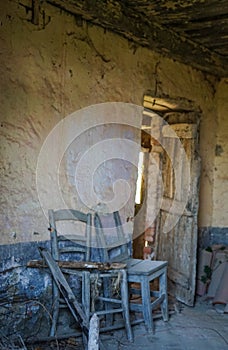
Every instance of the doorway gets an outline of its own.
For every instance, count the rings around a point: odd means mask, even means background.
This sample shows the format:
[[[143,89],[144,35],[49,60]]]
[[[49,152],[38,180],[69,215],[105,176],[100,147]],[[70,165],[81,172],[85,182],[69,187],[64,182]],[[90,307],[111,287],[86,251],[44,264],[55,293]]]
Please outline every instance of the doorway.
[[[146,144],[146,150],[143,164],[142,189],[142,202],[136,205],[135,210],[136,218],[141,209],[140,223],[137,219],[134,231],[133,251],[136,258],[145,258],[168,261],[168,273],[169,291],[178,300],[188,305],[193,305],[195,296],[196,270],[198,202],[200,167],[200,162],[198,150],[199,144],[199,112],[193,108],[192,104],[187,104],[185,100],[181,101],[154,98],[147,95],[144,98],[144,105],[142,129],[142,151]],[[138,228],[143,226],[142,234],[137,235]],[[143,136],[146,130],[147,135]]]

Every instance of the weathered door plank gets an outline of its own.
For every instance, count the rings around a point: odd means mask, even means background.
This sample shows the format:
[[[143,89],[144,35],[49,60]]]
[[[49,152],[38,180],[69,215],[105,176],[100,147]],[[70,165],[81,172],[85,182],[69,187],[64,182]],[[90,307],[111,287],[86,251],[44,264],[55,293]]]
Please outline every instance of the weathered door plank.
[[[197,124],[181,123],[176,122],[172,125],[165,125],[162,130],[163,137],[162,142],[164,149],[168,150],[168,155],[165,151],[161,156],[161,168],[164,186],[163,197],[157,228],[156,258],[160,260],[168,260],[168,268],[169,290],[178,300],[188,305],[194,305],[196,274],[197,229],[198,198],[199,160],[197,153],[198,146],[197,141]],[[170,223],[175,222],[175,225],[170,225],[170,230],[166,232],[168,218]]]

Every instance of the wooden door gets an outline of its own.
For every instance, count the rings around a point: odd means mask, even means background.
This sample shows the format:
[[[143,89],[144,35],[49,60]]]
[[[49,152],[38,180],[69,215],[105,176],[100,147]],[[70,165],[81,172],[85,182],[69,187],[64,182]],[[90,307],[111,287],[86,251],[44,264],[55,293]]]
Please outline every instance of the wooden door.
[[[161,199],[160,211],[157,218],[156,243],[156,260],[168,260],[168,283],[169,293],[174,296],[178,300],[190,306],[194,304],[196,278],[197,238],[198,193],[199,185],[200,163],[198,153],[198,124],[193,114],[192,121],[189,113],[175,113],[166,119],[170,122],[161,127],[161,143],[163,150],[160,154],[160,167],[162,175],[163,185]]]

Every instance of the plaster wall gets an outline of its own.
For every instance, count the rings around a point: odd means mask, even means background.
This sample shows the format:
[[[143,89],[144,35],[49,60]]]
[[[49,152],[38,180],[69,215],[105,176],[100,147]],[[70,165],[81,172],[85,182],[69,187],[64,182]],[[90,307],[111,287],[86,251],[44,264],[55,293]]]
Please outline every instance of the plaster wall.
[[[215,92],[217,80],[196,70],[143,48],[136,46],[124,39],[99,27],[92,26],[46,3],[42,4],[39,26],[32,24],[30,2],[26,1],[17,2],[8,0],[0,3],[1,22],[0,43],[1,47],[0,66],[1,80],[0,84],[1,122],[1,221],[0,225],[1,235],[0,244],[7,244],[30,241],[48,240],[47,221],[38,198],[36,183],[36,172],[39,153],[46,138],[58,123],[72,113],[96,104],[107,102],[121,102],[141,105],[143,95],[148,89],[175,98],[186,98],[194,102],[202,110],[200,150],[202,161],[202,169],[199,222],[200,226],[209,226],[217,222],[217,214],[222,226],[226,224],[222,215],[219,200],[213,212],[213,180],[214,152],[216,140],[213,129],[217,122],[217,112],[215,104]],[[75,162],[78,154],[69,151],[61,161],[62,171],[60,178],[63,185],[73,179]],[[133,197],[136,172],[134,168],[120,162],[118,166],[132,188],[131,199],[124,213],[125,219],[133,213]],[[83,137],[75,141],[74,148],[79,152],[93,145],[92,135],[85,133]],[[101,180],[104,174],[112,174],[113,164],[109,162],[107,166],[97,173],[97,188],[98,196],[104,190]],[[138,142],[136,131],[119,128],[114,135]],[[65,192],[63,187],[63,197],[83,209],[80,201],[72,193],[73,181]],[[217,96],[220,102],[219,115],[220,128],[218,132],[223,133],[223,122],[222,105],[224,97],[221,89]],[[99,126],[93,134],[96,140],[103,135],[110,137],[111,131]],[[64,138],[61,133],[63,127],[59,132],[60,141],[52,145],[54,153],[59,154],[57,149]],[[138,115],[135,119],[135,126],[140,125],[141,120]],[[107,187],[106,198],[112,195],[111,190]],[[79,124],[79,129],[83,124],[83,117]],[[87,117],[86,125],[89,129],[90,125]],[[219,157],[216,164],[221,166]],[[89,205],[97,206],[98,201]],[[219,196],[219,188],[214,193]],[[42,169],[48,173],[51,169]],[[115,174],[110,180],[116,180]],[[218,172],[216,179],[220,181]]]
[[[227,98],[228,94],[228,81],[225,79],[223,79],[218,86],[216,97],[217,101],[217,111],[216,134],[216,143],[214,153],[215,158],[214,161],[214,172],[213,195],[213,211],[212,226],[217,227],[228,227],[228,156],[227,158],[228,150],[228,145],[227,141],[228,137],[228,120],[227,116],[228,112],[228,102]]]

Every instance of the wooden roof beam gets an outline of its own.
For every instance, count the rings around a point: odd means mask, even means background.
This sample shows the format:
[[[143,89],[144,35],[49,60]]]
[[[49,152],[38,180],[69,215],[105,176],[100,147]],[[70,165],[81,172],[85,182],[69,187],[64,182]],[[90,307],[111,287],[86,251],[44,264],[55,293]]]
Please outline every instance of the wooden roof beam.
[[[137,13],[131,13],[128,8],[123,7],[125,2],[97,0],[68,0],[67,2],[63,0],[45,0],[49,3],[75,15],[80,16],[84,19],[92,23],[96,24],[119,34],[141,46],[147,47],[152,50],[198,69],[219,77],[224,77],[228,76],[228,62],[224,57],[212,52],[205,47],[192,41],[187,38],[176,33],[160,25],[152,20],[149,22],[142,16]]]

